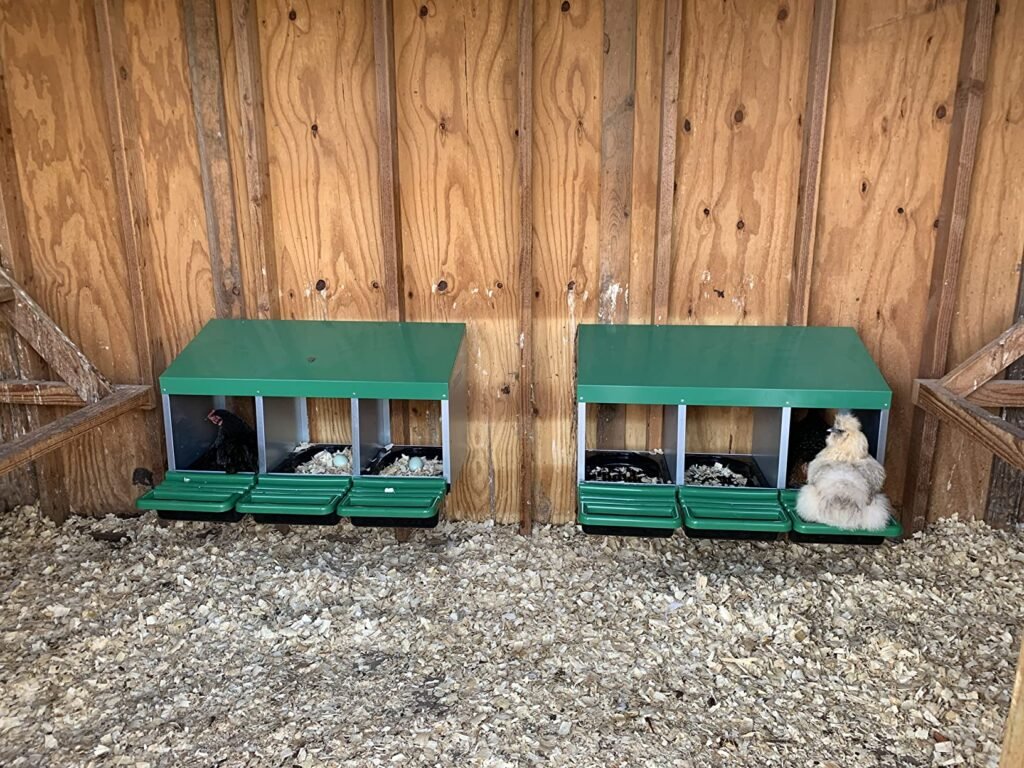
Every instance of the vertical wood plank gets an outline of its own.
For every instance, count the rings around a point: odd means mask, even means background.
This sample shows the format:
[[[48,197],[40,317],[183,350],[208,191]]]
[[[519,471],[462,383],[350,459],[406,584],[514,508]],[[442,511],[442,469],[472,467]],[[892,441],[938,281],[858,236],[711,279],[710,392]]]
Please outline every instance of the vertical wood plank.
[[[533,307],[534,300],[533,243],[534,234],[532,168],[533,129],[533,0],[518,0],[517,83],[517,157],[518,189],[519,313],[520,333],[519,337],[520,359],[518,382],[520,396],[519,409],[521,450],[520,503],[519,531],[527,536],[532,531],[534,507],[535,437],[534,419],[536,404],[534,392]]]
[[[234,183],[228,139],[229,132],[220,54],[216,0],[183,0],[183,17],[193,109],[197,135],[198,149],[216,315],[220,317],[237,318],[243,315],[245,299],[242,280]]]
[[[926,312],[930,255],[934,249],[950,120],[938,116],[951,111],[963,24],[963,6],[917,0],[898,6],[880,0],[838,4],[825,140],[809,319],[811,324],[855,326],[894,392],[887,449],[888,491],[895,501],[903,492],[909,429],[912,417],[911,390],[921,352],[921,334],[905,330],[922,328]]]
[[[377,101],[377,131],[380,210],[383,257],[383,287],[387,319],[398,321],[403,319],[402,259],[399,150],[398,146],[397,101],[395,78],[395,54],[393,0],[373,0],[374,59]]]
[[[519,520],[521,455],[518,388],[529,384],[518,380],[521,363],[519,337],[518,175],[516,169],[517,4],[511,0],[474,5],[458,0],[400,5],[395,16],[400,157],[406,310],[409,320],[468,320],[469,402],[468,454],[462,476],[454,486],[447,509],[453,517],[514,522]],[[413,432],[425,435],[438,424],[436,409],[424,417],[415,410],[409,415]]]
[[[649,319],[651,323],[658,325],[668,322],[672,270],[675,193],[676,152],[678,139],[678,101],[680,85],[680,56],[682,29],[682,0],[665,0],[662,18],[663,39],[661,54],[660,108],[656,175],[657,185],[655,202],[653,262]],[[663,408],[653,407],[648,409],[646,443],[648,449],[662,449]]]
[[[629,316],[630,218],[632,211],[632,187],[636,74],[637,0],[604,2],[604,52],[601,86],[602,121],[601,132],[600,282],[599,287],[598,322],[611,324],[626,322]],[[598,422],[598,444],[603,447],[623,448],[626,441],[626,415],[623,406],[601,404],[597,406]]]
[[[247,316],[261,318],[280,317],[280,306],[276,254],[273,230],[274,218],[271,194],[265,109],[256,0],[229,0],[233,20],[232,39],[235,52],[235,67],[238,96],[238,114],[242,128],[240,132],[244,170],[245,209],[240,216],[245,233],[241,237],[248,243],[251,260],[244,268],[253,279],[255,295],[248,298]]]
[[[819,189],[824,142],[836,9],[836,0],[815,0],[812,26],[810,56],[803,121],[804,129],[801,154],[801,164],[796,213],[796,230],[793,248],[793,257],[788,314],[788,325],[806,325],[809,317],[811,280],[818,215]]]
[[[676,153],[678,137],[678,101],[680,86],[680,63],[682,27],[682,0],[666,0],[664,11],[664,37],[661,82],[661,103],[658,172],[657,206],[655,227],[656,237],[654,256],[654,272],[651,320],[656,326],[668,322],[673,254],[673,224],[676,176]]]
[[[139,361],[139,383],[153,383],[166,366],[161,352],[154,348],[149,317],[150,307],[154,297],[150,269],[154,261],[149,232],[150,221],[143,174],[140,143],[141,137],[134,95],[131,90],[132,68],[124,27],[124,0],[96,0],[94,6],[103,78],[103,92],[107,107],[108,125],[112,140],[113,163],[122,243],[135,336],[135,346]]]
[[[1000,763],[1000,768],[1016,768],[1024,764],[1024,643],[1022,643],[1020,655],[1018,661],[1014,687],[1006,727]]]
[[[576,434],[575,382],[575,349],[577,324],[596,320],[598,289],[599,235],[602,35],[602,0],[572,0],[567,4],[536,0],[534,5],[535,27],[533,186],[535,236],[534,263],[534,387],[538,413],[535,425],[537,474],[534,517],[537,522],[567,523],[575,520],[576,441],[586,436]]]
[[[987,73],[996,0],[968,0],[961,50],[952,127],[946,163],[938,230],[933,258],[927,309],[924,325],[925,332],[918,371],[921,378],[937,378],[945,373],[958,288],[962,249],[983,104],[984,86]],[[902,515],[904,528],[909,533],[922,529],[927,521],[939,420],[915,408],[912,424],[908,457],[908,480],[905,487]]]

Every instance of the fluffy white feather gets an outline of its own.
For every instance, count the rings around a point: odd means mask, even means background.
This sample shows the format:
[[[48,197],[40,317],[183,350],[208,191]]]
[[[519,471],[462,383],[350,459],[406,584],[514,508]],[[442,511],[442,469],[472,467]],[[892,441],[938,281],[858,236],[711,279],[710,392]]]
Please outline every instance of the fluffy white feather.
[[[808,466],[808,483],[800,491],[797,501],[797,513],[805,520],[853,530],[876,530],[886,527],[891,510],[888,499],[881,491],[885,478],[884,467],[868,454],[868,443],[855,416],[840,413],[827,440],[826,446]]]

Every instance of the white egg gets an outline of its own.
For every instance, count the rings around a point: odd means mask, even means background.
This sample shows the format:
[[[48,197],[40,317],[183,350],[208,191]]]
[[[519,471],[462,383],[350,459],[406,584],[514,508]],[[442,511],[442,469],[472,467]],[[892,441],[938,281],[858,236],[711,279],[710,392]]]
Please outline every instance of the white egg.
[[[409,470],[414,472],[422,470],[424,466],[424,462],[422,458],[418,457],[411,457],[408,462]]]
[[[334,455],[332,462],[334,467],[340,468],[344,468],[349,466],[349,460],[347,456],[341,453],[337,453],[339,454]]]

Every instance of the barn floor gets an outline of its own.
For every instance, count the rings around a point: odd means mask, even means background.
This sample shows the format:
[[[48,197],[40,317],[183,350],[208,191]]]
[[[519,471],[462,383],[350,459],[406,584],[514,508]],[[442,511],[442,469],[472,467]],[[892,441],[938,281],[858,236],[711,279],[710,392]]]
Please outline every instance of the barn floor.
[[[1024,616],[1024,537],[949,521],[900,546],[841,548],[726,542],[624,540],[588,537],[568,527],[539,530],[531,540],[486,524],[448,524],[398,545],[390,533],[350,528],[274,530],[245,523],[229,526],[195,523],[158,527],[153,520],[73,520],[58,531],[25,509],[0,517],[0,765],[82,765],[317,765],[842,766],[994,765],[999,748]]]

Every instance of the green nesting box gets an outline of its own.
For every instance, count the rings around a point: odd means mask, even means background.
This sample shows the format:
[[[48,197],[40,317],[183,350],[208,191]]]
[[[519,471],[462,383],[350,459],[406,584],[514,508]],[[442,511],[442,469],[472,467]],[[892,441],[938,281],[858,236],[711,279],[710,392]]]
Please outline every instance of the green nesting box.
[[[462,468],[467,446],[465,325],[449,323],[385,323],[381,322],[216,320],[209,322],[160,377],[169,470],[167,480],[136,502],[140,509],[156,509],[164,516],[180,518],[233,519],[247,513],[262,521],[332,523],[344,515],[361,524],[430,526],[436,524],[442,501]],[[212,409],[228,407],[229,399],[234,409],[253,412],[259,461],[254,473],[229,474],[209,465],[209,450],[218,430],[206,417]],[[439,445],[392,446],[390,413],[391,400],[437,401]],[[343,402],[351,415],[351,443],[333,439],[310,445],[309,404],[312,399]],[[348,475],[297,473],[297,467],[323,449],[351,456]],[[438,475],[388,475],[403,453],[442,469]]]
[[[579,521],[587,532],[662,533],[683,525],[689,535],[701,537],[775,538],[805,525],[786,504],[796,496],[785,488],[793,409],[844,409],[859,415],[873,456],[883,462],[891,397],[890,389],[855,331],[850,328],[801,327],[580,325],[578,332],[577,366]],[[614,449],[586,450],[587,408],[599,404],[637,404],[663,407],[662,452],[627,452]],[[744,455],[710,453],[687,441],[687,418],[703,407],[736,408],[752,415],[752,453]],[[716,463],[746,478],[747,486],[731,487],[686,484],[687,470],[698,464],[713,468]],[[657,475],[658,483],[614,482],[607,466],[649,466],[648,476]],[[892,527],[884,532],[814,531],[816,537],[840,537],[852,534],[892,535]]]

